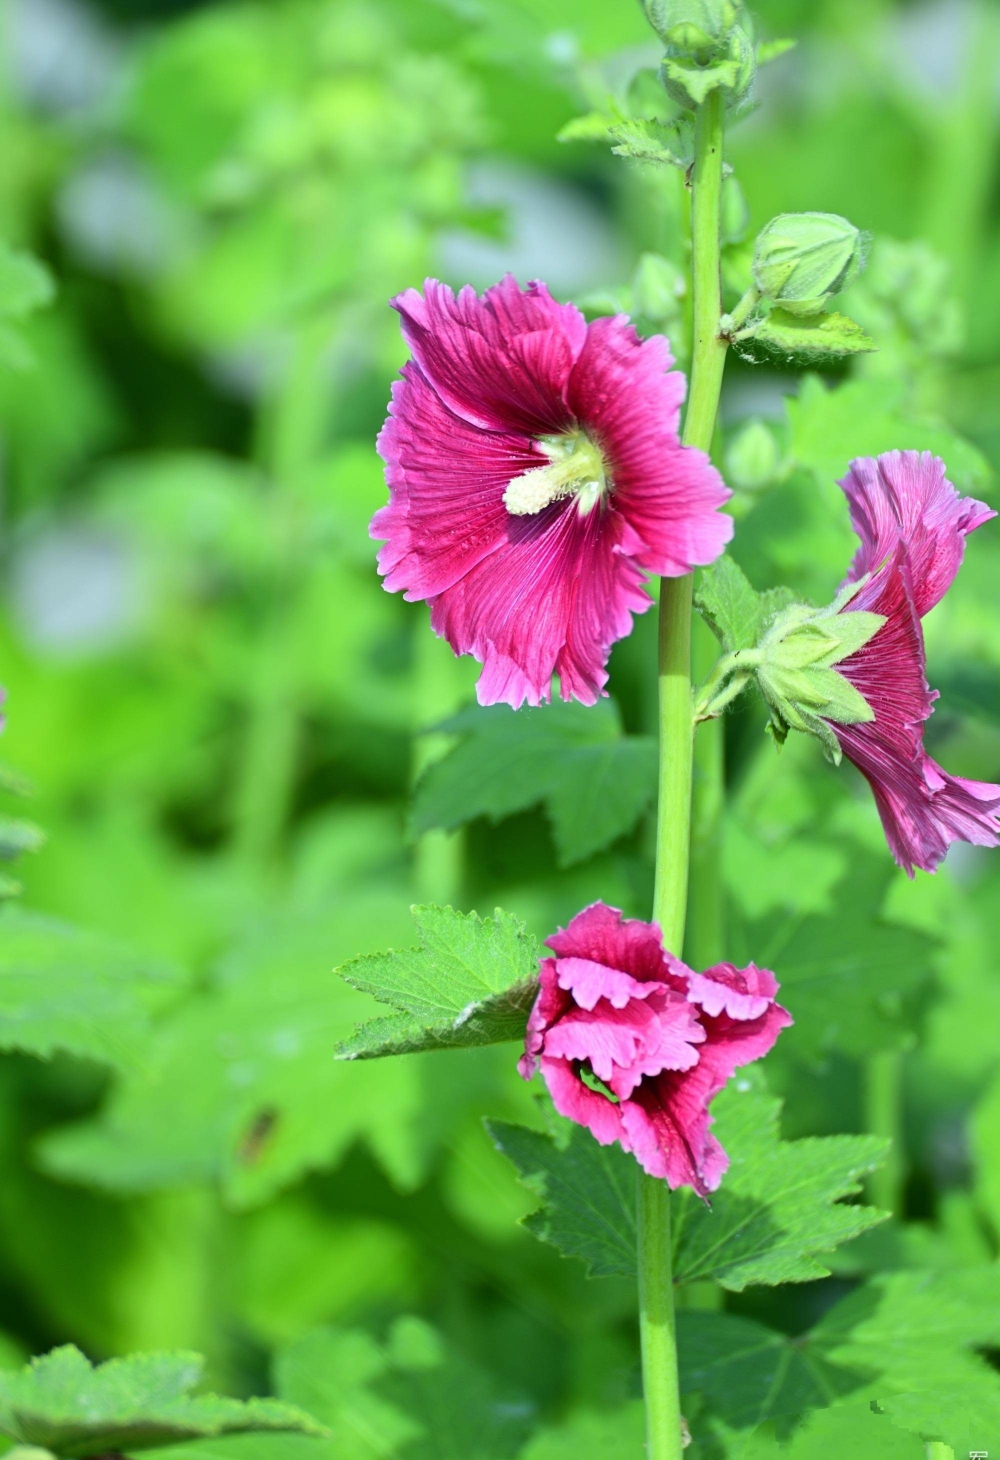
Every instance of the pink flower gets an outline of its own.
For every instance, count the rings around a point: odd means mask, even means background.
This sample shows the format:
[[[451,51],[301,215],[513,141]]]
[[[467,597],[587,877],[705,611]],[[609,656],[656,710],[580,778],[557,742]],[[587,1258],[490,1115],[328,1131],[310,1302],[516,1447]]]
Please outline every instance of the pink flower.
[[[894,859],[912,876],[915,866],[932,873],[956,839],[990,847],[1000,843],[1000,786],[948,775],[923,749],[923,728],[937,694],[927,687],[921,618],[943,597],[961,565],[966,535],[996,514],[980,501],[960,497],[945,475],[944,463],[929,453],[892,451],[876,459],[856,459],[841,484],[848,498],[853,526],[861,541],[846,582],[855,582],[872,574],[848,607],[883,614],[887,622],[861,650],[835,665],[868,702],[876,717],[871,722],[851,725],[829,723],[847,756],[869,780]]]
[[[403,368],[379,442],[391,498],[370,524],[372,536],[385,541],[378,558],[387,589],[430,602],[432,627],[460,654],[471,653],[484,665],[477,689],[481,704],[548,701],[553,673],[559,675],[562,698],[594,703],[604,688],[609,648],[651,604],[642,586],[646,574],[677,576],[715,560],[732,534],[732,520],[717,510],[730,494],[704,454],[679,443],[677,429],[685,385],[661,336],[641,341],[624,315],[586,323],[578,308],[554,302],[544,285],[534,281],[523,292],[510,274],[479,298],[468,285],[456,295],[435,279],[394,299],[413,358]]]
[[[773,1000],[779,986],[771,972],[752,965],[740,970],[725,962],[697,975],[663,948],[658,924],[623,918],[620,911],[598,902],[582,911],[546,942],[557,956],[540,962],[540,991],[528,1022],[520,1073],[529,1080],[539,1066],[559,1113],[587,1127],[602,1145],[617,1141],[653,1176],[666,1179],[672,1188],[689,1184],[702,1198],[718,1187],[729,1159],[710,1131],[709,1104],[737,1068],[766,1054],[792,1017]]]

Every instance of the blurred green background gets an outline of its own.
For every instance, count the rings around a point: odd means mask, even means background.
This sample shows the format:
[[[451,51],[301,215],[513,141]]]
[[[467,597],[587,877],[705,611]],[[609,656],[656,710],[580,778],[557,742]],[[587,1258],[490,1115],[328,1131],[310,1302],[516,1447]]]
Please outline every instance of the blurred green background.
[[[67,978],[67,1027],[44,1048],[10,1033],[0,1068],[0,1321],[14,1354],[72,1339],[96,1358],[143,1346],[193,1346],[208,1354],[212,1379],[238,1393],[266,1390],[272,1351],[322,1322],[378,1331],[401,1312],[420,1313],[543,1420],[637,1392],[633,1297],[626,1283],[594,1282],[515,1224],[534,1205],[483,1132],[483,1116],[539,1119],[509,1048],[337,1065],[330,1051],[373,1006],[330,974],[346,957],[407,941],[414,899],[516,912],[542,937],[596,896],[645,917],[651,893],[648,811],[583,863],[562,867],[543,808],[414,837],[408,811],[413,776],[451,742],[423,732],[471,700],[476,666],[454,660],[427,630],[427,611],[381,591],[366,523],[386,495],[373,443],[403,351],[388,297],[431,274],[484,287],[508,269],[599,311],[623,302],[685,349],[685,299],[654,285],[685,265],[683,182],[555,135],[659,57],[635,0],[269,0],[261,4],[2,0],[0,240],[44,260],[57,290],[31,314],[0,303],[0,680],[8,689],[2,760],[34,788],[30,804],[5,791],[4,810],[40,824],[48,841],[15,869],[24,889],[1,963],[39,934]],[[737,499],[736,555],[759,587],[786,581],[823,603],[833,594],[852,546],[836,480],[852,455],[906,445],[937,449],[958,486],[995,501],[1000,452],[1000,30],[994,3],[760,0],[753,8],[764,38],[799,37],[798,48],[761,70],[755,109],[732,135],[726,286],[740,289],[754,232],[779,210],[839,211],[873,236],[869,268],[844,305],[876,338],[881,353],[820,379],[766,363],[730,362],[719,444]],[[776,757],[752,706],[726,724],[730,803],[722,831],[729,953],[773,960],[798,1024],[768,1066],[792,1136],[871,1125],[871,1073],[903,1056],[906,1144],[888,1190],[900,1219],[866,1247],[847,1248],[834,1279],[726,1303],[796,1333],[867,1270],[992,1259],[1000,1226],[999,867],[961,846],[936,880],[895,873],[864,787],[802,743]],[[930,680],[944,691],[929,742],[950,771],[1000,780],[1000,532],[984,528],[949,599],[928,622]],[[651,729],[654,625],[648,615],[613,655],[611,691],[628,734]],[[108,1014],[82,1036],[70,1005],[80,977],[98,981]]]

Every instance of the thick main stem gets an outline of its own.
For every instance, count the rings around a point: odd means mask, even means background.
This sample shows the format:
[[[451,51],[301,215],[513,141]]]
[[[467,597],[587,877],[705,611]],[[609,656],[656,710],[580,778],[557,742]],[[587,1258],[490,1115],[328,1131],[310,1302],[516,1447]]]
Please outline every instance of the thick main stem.
[[[661,581],[659,628],[659,789],[654,916],[661,926],[665,947],[679,954],[683,947],[688,892],[693,742],[691,665],[692,575]],[[684,431],[684,443],[709,451],[714,430],[725,357],[725,343],[721,340],[720,225],[724,99],[714,90],[699,109],[696,117],[695,156],[691,171],[694,341],[689,402]],[[679,1393],[669,1214],[669,1191],[666,1183],[639,1172],[637,1196],[640,1326],[647,1433],[647,1460],[680,1460],[683,1447]]]

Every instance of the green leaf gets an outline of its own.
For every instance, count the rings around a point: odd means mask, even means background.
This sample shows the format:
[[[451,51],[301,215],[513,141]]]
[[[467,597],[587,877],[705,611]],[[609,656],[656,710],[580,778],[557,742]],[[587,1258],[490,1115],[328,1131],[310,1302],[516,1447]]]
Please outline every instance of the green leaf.
[[[772,310],[763,319],[735,337],[737,342],[751,340],[763,346],[770,352],[783,355],[790,359],[805,360],[829,357],[840,357],[875,351],[877,346],[854,321],[839,313],[802,317],[777,308]]]
[[[247,1402],[210,1395],[191,1396],[189,1392],[201,1376],[202,1359],[193,1353],[150,1353],[115,1359],[95,1367],[71,1344],[35,1359],[21,1371],[0,1371],[0,1431],[21,1443],[41,1446],[64,1456],[95,1456],[109,1452],[150,1449],[188,1439],[257,1431],[292,1431],[322,1435],[322,1427],[302,1411],[279,1401],[258,1398]]]
[[[758,65],[764,65],[787,53],[797,45],[797,41],[792,38],[780,38],[767,42],[760,42],[756,49],[756,57]]]
[[[865,1391],[899,1428],[951,1445],[959,1455],[987,1444],[987,1439],[1000,1432],[1000,1375],[976,1350],[1000,1346],[1000,1268],[991,1264],[936,1273],[904,1272],[877,1277],[839,1302],[810,1333],[807,1344],[833,1363],[871,1372]]]
[[[770,1426],[742,1438],[735,1437],[726,1450],[727,1460],[831,1460],[851,1457],[860,1460],[927,1460],[927,1447],[917,1438],[896,1427],[888,1416],[873,1408],[869,1400],[842,1404],[810,1414],[788,1443],[780,1443],[770,1432]]]
[[[939,946],[931,936],[883,917],[882,908],[895,871],[889,859],[853,846],[848,849],[850,871],[833,893],[834,911],[804,916],[781,914],[756,922],[741,932],[733,927],[733,956],[738,959],[750,949],[755,960],[778,971],[782,987],[781,998],[792,1011],[796,1024],[782,1038],[784,1052],[815,1062],[832,1049],[859,1057],[880,1049],[896,1047],[910,1038],[916,1012],[935,972]]]
[[[233,1439],[214,1443],[177,1447],[166,1452],[164,1460],[326,1460],[382,1460],[391,1455],[403,1460],[514,1460],[521,1452],[531,1421],[531,1406],[468,1358],[446,1346],[436,1331],[417,1318],[405,1317],[394,1322],[383,1344],[366,1333],[328,1328],[313,1331],[281,1353],[276,1364],[276,1387],[283,1400],[304,1408],[327,1428],[329,1439],[273,1436],[264,1445],[252,1439]]]
[[[637,1167],[634,1159],[617,1145],[601,1146],[582,1127],[569,1127],[564,1145],[547,1135],[505,1122],[487,1121],[487,1128],[500,1151],[515,1165],[522,1183],[543,1202],[541,1209],[526,1218],[523,1224],[538,1238],[559,1248],[564,1256],[577,1257],[587,1264],[590,1276],[633,1275],[636,1269],[635,1191]]]
[[[882,1220],[885,1215],[869,1208],[839,1202],[859,1190],[860,1178],[875,1168],[885,1154],[885,1143],[873,1137],[836,1136],[784,1142],[778,1136],[780,1102],[768,1096],[754,1079],[739,1078],[713,1103],[714,1130],[731,1159],[730,1168],[708,1207],[686,1189],[674,1197],[674,1275],[678,1283],[711,1279],[736,1292],[749,1285],[808,1281],[828,1274],[819,1256]],[[524,1223],[541,1240],[587,1262],[592,1276],[635,1273],[634,1187],[636,1163],[616,1145],[602,1147],[580,1128],[572,1127],[565,1143],[519,1127],[493,1123],[489,1126],[498,1146],[516,1166],[523,1183],[543,1200],[543,1206]]]
[[[411,908],[421,946],[364,956],[340,968],[341,975],[351,986],[398,1010],[395,1015],[362,1026],[338,1051],[340,1059],[362,1059],[433,1049],[479,1046],[523,1039],[527,1016],[538,992],[538,947],[518,919],[498,908],[492,920],[433,906]]]
[[[716,89],[732,90],[740,84],[745,68],[738,59],[720,59],[704,65],[695,60],[684,57],[664,58],[661,69],[665,78],[671,85],[671,94],[679,100],[683,96],[696,106],[701,105],[709,93]]]
[[[11,906],[0,913],[0,1049],[18,1050],[48,1059],[59,1050],[122,1067],[134,1066],[147,1035],[150,1012],[176,991],[182,978],[175,970],[138,955],[97,934],[83,932],[61,922]]]
[[[679,139],[676,127],[652,119],[627,115],[613,105],[607,114],[595,111],[575,118],[563,126],[557,135],[559,142],[590,141],[613,143],[612,153],[635,160],[684,167],[688,161],[679,149]]]
[[[856,1391],[868,1375],[829,1363],[822,1354],[792,1343],[787,1336],[750,1319],[724,1313],[681,1310],[678,1315],[681,1394],[701,1394],[711,1412],[736,1429],[750,1428],[776,1416],[788,1416],[828,1405],[834,1397]]]
[[[795,600],[791,589],[780,587],[761,593],[755,591],[743,571],[731,556],[724,554],[709,567],[701,570],[698,575],[695,596],[696,604],[727,651],[753,648],[758,644],[770,622],[780,611]]]
[[[560,866],[582,861],[632,829],[655,795],[656,751],[652,737],[624,736],[615,704],[606,699],[591,708],[568,702],[514,713],[504,706],[467,711],[446,722],[442,730],[462,737],[454,749],[430,766],[416,788],[413,811],[414,830],[419,834],[434,827],[454,828],[483,814],[495,821],[543,801],[550,821]]]
[[[46,1134],[38,1151],[45,1168],[58,1176],[120,1191],[153,1190],[196,1181],[220,1181],[229,1201],[245,1206],[259,1202],[306,1171],[334,1164],[355,1141],[364,1139],[399,1184],[418,1180],[427,1153],[418,1133],[421,1080],[420,1064],[398,1060],[384,1066],[347,1064],[334,1058],[338,1044],[378,1006],[331,973],[331,962],[360,953],[379,926],[387,937],[404,936],[410,921],[401,895],[353,892],[317,914],[293,912],[252,925],[216,970],[211,982],[159,1024],[142,1072],[120,1082],[99,1117]]]

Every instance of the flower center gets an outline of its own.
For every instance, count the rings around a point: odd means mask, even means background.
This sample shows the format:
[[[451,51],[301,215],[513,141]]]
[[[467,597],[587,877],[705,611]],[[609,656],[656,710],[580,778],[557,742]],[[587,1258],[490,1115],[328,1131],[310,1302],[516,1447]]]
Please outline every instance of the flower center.
[[[576,496],[578,512],[585,517],[602,498],[607,489],[605,465],[599,450],[585,432],[579,430],[568,434],[540,438],[538,444],[550,463],[528,471],[512,479],[504,492],[503,501],[511,515],[534,515],[553,502],[569,496]]]

